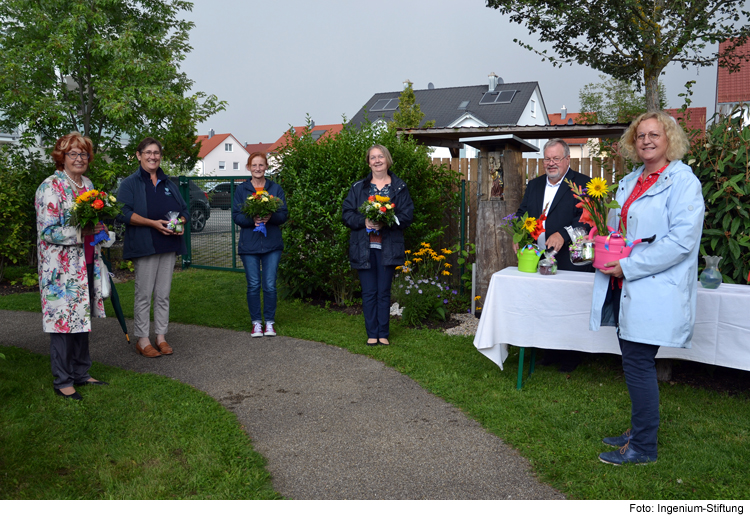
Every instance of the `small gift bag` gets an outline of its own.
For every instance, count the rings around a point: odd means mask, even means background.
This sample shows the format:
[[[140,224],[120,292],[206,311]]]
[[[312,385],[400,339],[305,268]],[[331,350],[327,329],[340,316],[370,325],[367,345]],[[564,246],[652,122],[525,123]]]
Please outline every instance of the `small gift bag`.
[[[171,230],[176,233],[183,233],[184,227],[182,221],[179,217],[179,212],[169,211],[166,216],[167,216],[168,222],[167,228]]]

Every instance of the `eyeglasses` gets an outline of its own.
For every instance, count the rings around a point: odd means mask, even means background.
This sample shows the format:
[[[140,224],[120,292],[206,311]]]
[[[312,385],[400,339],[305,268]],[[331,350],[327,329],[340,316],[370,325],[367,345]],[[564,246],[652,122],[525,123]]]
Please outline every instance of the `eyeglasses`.
[[[649,132],[648,134],[639,134],[636,136],[636,140],[640,142],[646,141],[645,140],[647,136],[653,142],[657,141],[661,138],[661,134],[653,132]]]
[[[566,156],[562,157],[558,157],[550,158],[545,157],[544,159],[544,163],[551,163],[558,164],[564,159],[568,157]]]
[[[153,157],[157,158],[161,157],[161,152],[157,151],[143,151],[141,154],[142,156]]]
[[[66,155],[69,159],[74,160],[79,159],[84,160],[88,160],[90,156],[87,152],[78,153],[72,152],[67,152]]]

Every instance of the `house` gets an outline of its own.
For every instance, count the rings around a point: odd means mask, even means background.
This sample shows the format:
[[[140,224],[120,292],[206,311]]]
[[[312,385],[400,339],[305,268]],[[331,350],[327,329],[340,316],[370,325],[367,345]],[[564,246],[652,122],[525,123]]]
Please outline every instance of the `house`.
[[[494,73],[489,73],[487,84],[460,87],[438,88],[431,87],[425,90],[414,90],[415,101],[425,115],[424,121],[434,120],[436,128],[549,125],[547,112],[538,82],[505,83]],[[400,91],[374,94],[360,110],[352,117],[351,124],[358,125],[368,119],[374,123],[391,121],[394,113],[398,108]],[[437,147],[433,153],[433,157],[442,158],[451,157],[447,148]],[[460,157],[476,157],[476,150],[471,147],[466,147],[460,151]],[[535,140],[531,143],[538,148],[544,143],[540,140]],[[405,88],[411,82],[407,80],[404,85]]]
[[[707,111],[706,107],[688,107],[683,115],[681,109],[665,109],[664,112],[670,115],[678,121],[682,123],[688,131],[695,130],[699,133],[692,139],[695,140],[705,137]]]
[[[312,121],[310,131],[312,138],[316,141],[325,136],[336,135],[343,129],[343,124],[317,125]],[[282,147],[286,145],[291,134],[298,136],[304,133],[306,126],[296,126],[291,128],[283,133],[281,137],[269,147],[266,152],[275,153],[279,151]]]
[[[717,73],[717,87],[716,112],[723,115],[729,115],[738,104],[746,104],[743,112],[745,126],[750,126],[750,61],[743,61],[739,70],[735,72],[731,72],[726,68],[719,67]],[[750,55],[750,39],[742,46],[738,47],[736,51],[740,54]],[[719,44],[719,53],[724,52],[730,44],[730,41],[725,41]]]
[[[251,144],[245,143],[244,147],[246,151],[250,154],[258,152],[266,153],[270,151],[270,147],[274,144],[270,143],[263,143]]]
[[[200,143],[199,160],[195,168],[200,176],[247,176],[251,174],[246,168],[247,160],[249,153],[242,144],[230,133],[216,135],[212,128],[207,135],[198,135],[195,143]]]
[[[580,159],[592,157],[591,147],[589,138],[568,138],[564,140],[570,148],[571,154],[571,158],[575,158]],[[549,125],[564,125],[568,124],[572,125],[581,122],[583,114],[568,112],[565,106],[563,106],[561,112],[548,114]],[[592,141],[598,141],[598,138]]]

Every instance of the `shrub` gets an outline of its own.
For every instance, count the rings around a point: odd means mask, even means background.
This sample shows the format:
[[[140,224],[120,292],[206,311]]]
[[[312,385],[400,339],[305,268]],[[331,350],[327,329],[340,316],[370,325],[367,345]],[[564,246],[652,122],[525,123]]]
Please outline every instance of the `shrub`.
[[[276,160],[279,165],[277,180],[284,190],[289,211],[289,220],[283,229],[285,249],[280,264],[280,287],[285,294],[305,298],[314,293],[333,297],[338,304],[350,301],[359,288],[356,272],[350,269],[348,254],[349,229],[343,225],[341,217],[342,204],[352,184],[370,173],[365,158],[367,149],[374,144],[382,144],[390,150],[394,161],[392,171],[406,182],[415,205],[414,222],[405,232],[406,247],[415,245],[417,240],[437,241],[443,233],[443,214],[456,211],[459,196],[455,191],[459,176],[442,166],[432,165],[427,148],[419,145],[410,137],[399,138],[394,130],[376,126],[368,122],[357,128],[347,122],[337,136],[326,135],[316,141],[311,135],[309,125],[301,135],[290,133]]]
[[[407,260],[404,266],[397,267],[398,274],[394,281],[392,292],[392,299],[403,308],[402,319],[408,326],[418,326],[428,320],[446,320],[452,311],[460,301],[457,290],[449,283],[451,265],[445,259],[453,252],[448,249],[442,249],[439,253],[433,250],[429,243],[423,242],[415,252],[407,251]]]
[[[53,172],[43,173],[50,168],[40,162],[40,155],[26,153],[17,147],[5,146],[0,149],[0,220],[0,280],[2,280],[5,268],[8,264],[33,263],[36,238],[34,200],[35,191],[41,181]]]
[[[685,159],[701,182],[706,208],[705,222],[700,250],[701,255],[717,255],[723,257],[720,266],[725,283],[737,283],[746,282],[750,268],[750,185],[750,127],[742,128],[741,117],[720,117],[718,121],[707,130],[705,139],[696,141]]]

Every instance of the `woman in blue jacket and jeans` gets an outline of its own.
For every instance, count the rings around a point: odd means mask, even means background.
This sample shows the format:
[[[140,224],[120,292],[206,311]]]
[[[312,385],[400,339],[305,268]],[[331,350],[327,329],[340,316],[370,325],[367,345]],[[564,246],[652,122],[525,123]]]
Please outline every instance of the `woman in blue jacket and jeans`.
[[[405,263],[404,229],[412,223],[414,206],[405,182],[389,170],[393,163],[392,157],[385,146],[375,145],[368,150],[366,159],[372,171],[367,177],[353,184],[343,204],[343,222],[351,231],[350,236],[349,255],[351,267],[358,271],[361,284],[363,309],[369,346],[389,345],[390,291],[395,268]],[[379,222],[372,222],[359,211],[359,207],[372,195],[387,196],[395,207],[395,213],[399,222],[389,227]]]
[[[267,156],[261,152],[254,152],[249,156],[246,168],[252,173],[252,178],[238,186],[234,194],[232,213],[234,222],[241,228],[238,252],[245,270],[247,282],[247,301],[252,323],[252,337],[275,336],[275,314],[277,303],[276,275],[283,248],[282,234],[280,227],[289,217],[284,192],[278,183],[265,179],[265,173],[268,167]],[[273,196],[281,199],[282,204],[277,211],[263,218],[259,217],[248,218],[241,210],[248,196],[263,190]],[[265,224],[267,234],[253,230],[261,224]],[[261,315],[261,304],[260,295],[261,285],[263,292],[263,319]],[[265,317],[265,327],[262,325]]]

